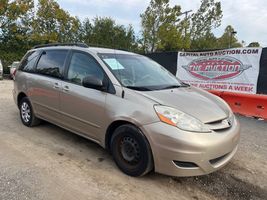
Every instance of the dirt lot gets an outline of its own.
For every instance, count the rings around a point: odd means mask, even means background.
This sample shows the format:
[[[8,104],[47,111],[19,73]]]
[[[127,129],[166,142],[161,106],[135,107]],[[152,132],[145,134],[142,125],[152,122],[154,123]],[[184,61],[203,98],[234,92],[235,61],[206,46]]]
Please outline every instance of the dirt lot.
[[[134,178],[126,176],[118,170],[109,154],[99,146],[81,137],[48,123],[44,123],[38,127],[28,128],[22,125],[19,118],[18,110],[13,101],[11,93],[13,85],[12,81],[0,81],[0,200],[16,199],[20,200],[29,199],[37,200],[42,199],[60,199],[65,200],[82,199],[154,199],[254,199],[267,199],[267,123],[251,118],[239,117],[242,128],[240,147],[234,158],[224,169],[209,175],[198,177],[184,178],[170,177],[153,173],[141,178]]]

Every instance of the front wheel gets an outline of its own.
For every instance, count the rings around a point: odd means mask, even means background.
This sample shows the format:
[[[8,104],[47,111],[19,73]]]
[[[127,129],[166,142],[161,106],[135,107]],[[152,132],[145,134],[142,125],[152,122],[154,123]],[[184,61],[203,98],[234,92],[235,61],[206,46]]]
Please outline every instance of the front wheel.
[[[141,176],[147,173],[152,170],[153,166],[153,160],[151,151],[150,146],[147,140],[140,130],[136,127],[132,125],[128,124],[127,125],[123,125],[117,128],[112,136],[111,141],[111,149],[112,155],[118,167],[126,174],[132,176]]]
[[[41,123],[40,122],[40,121],[34,114],[32,106],[28,98],[26,97],[25,97],[20,101],[19,106],[20,112],[20,116],[22,123],[26,126],[30,127],[35,126]]]

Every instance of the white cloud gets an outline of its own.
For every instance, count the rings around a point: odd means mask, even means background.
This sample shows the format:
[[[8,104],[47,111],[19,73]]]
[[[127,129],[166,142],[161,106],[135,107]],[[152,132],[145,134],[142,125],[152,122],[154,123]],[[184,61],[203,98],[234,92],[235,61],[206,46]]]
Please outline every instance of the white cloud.
[[[267,0],[221,0],[222,4],[223,13],[222,26],[214,31],[217,36],[221,35],[227,25],[232,25],[237,32],[238,39],[246,41],[247,44],[254,41],[260,42],[262,46],[267,46],[267,28],[266,24],[267,16]],[[117,22],[125,25],[132,24],[137,32],[140,30],[140,14],[145,10],[148,5],[150,0],[58,0],[59,4],[73,15],[83,18],[87,17],[92,18],[96,16],[106,16],[114,18]],[[200,0],[169,0],[171,5],[177,4],[182,6],[182,11],[188,10],[192,10],[196,11],[200,4]]]
[[[222,0],[223,18],[222,25],[219,29],[215,31],[216,35],[221,35],[224,29],[227,25],[232,25],[237,32],[237,36],[240,41],[243,40],[248,44],[254,41],[258,41],[263,46],[267,46],[267,26],[264,25],[267,18],[267,11],[266,13],[267,5],[267,1],[259,0],[235,0],[237,1]]]

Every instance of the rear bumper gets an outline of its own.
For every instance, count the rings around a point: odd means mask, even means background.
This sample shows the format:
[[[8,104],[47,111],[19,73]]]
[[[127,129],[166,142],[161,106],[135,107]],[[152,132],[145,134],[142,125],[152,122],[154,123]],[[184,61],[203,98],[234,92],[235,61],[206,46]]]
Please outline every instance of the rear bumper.
[[[150,143],[153,155],[156,172],[173,176],[194,176],[208,174],[221,168],[227,164],[236,153],[240,136],[240,126],[237,120],[235,119],[232,127],[224,131],[207,133],[200,133],[186,132],[174,127],[161,122],[143,126],[141,128],[147,137]]]
[[[16,105],[18,105],[17,98],[17,94],[15,89],[12,90],[13,99]]]

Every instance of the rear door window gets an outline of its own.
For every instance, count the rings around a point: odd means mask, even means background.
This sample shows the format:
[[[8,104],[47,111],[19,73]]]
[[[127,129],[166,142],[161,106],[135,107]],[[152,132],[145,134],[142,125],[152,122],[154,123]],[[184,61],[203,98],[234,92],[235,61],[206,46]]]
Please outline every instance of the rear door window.
[[[49,50],[43,52],[39,61],[36,68],[36,72],[40,74],[49,76],[57,78],[61,78],[63,77],[64,69],[64,65],[68,52],[68,50]]]

